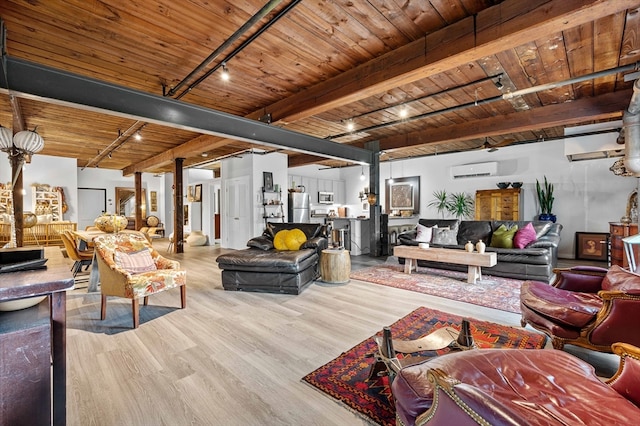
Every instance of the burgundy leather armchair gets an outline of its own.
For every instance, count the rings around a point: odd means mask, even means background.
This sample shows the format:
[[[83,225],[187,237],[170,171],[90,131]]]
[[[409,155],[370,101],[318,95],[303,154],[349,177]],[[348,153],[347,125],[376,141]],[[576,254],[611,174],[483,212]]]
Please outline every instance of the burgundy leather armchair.
[[[613,352],[622,357],[616,374],[605,382],[598,378],[590,364],[566,352],[548,349],[533,350],[483,349],[452,353],[401,369],[391,385],[396,407],[396,423],[403,426],[424,425],[495,425],[576,425],[627,424],[640,417],[640,348],[621,343],[613,344]]]
[[[556,279],[552,285],[535,281],[526,281],[521,288],[522,327],[528,324],[550,336],[554,348],[561,350],[566,343],[604,352],[611,352],[611,345],[616,342],[622,342],[640,346],[640,276],[615,265],[608,270],[603,268],[582,266],[556,270]]]

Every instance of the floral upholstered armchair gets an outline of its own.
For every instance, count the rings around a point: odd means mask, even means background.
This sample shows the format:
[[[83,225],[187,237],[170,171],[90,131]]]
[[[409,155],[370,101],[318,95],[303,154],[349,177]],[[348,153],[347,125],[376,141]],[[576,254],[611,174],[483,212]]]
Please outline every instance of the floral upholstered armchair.
[[[181,309],[186,307],[186,271],[180,268],[179,262],[165,258],[156,251],[146,237],[141,233],[135,232],[124,232],[101,236],[95,239],[95,247],[100,275],[101,289],[101,320],[106,318],[106,306],[107,296],[114,296],[132,299],[133,328],[139,327],[139,299],[144,297],[144,305],[148,304],[148,296],[160,292],[177,287],[181,288]]]

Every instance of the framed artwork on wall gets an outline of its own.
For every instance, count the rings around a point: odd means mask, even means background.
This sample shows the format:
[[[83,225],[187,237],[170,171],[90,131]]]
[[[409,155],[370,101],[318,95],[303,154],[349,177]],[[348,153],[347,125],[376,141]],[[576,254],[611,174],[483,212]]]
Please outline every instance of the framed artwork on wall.
[[[575,258],[584,260],[607,261],[608,259],[608,243],[609,233],[581,232],[576,232],[575,243]]]
[[[202,184],[199,184],[195,185],[194,197],[194,201],[196,202],[200,202],[202,199]]]
[[[190,184],[187,188],[187,200],[190,202],[194,201],[194,187],[191,185]]]
[[[273,181],[273,176],[271,172],[263,172],[263,183],[264,191],[272,191],[274,190]]]
[[[386,212],[397,211],[404,215],[419,214],[420,176],[414,176],[416,177],[394,178],[392,183],[389,179],[385,180],[386,198],[385,205]]]
[[[157,191],[150,191],[150,211],[155,212],[157,211]]]

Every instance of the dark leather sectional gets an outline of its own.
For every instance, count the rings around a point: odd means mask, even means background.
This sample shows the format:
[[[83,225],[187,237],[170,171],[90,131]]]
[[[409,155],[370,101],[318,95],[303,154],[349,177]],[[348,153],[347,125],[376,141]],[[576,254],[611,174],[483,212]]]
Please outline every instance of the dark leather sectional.
[[[483,274],[526,280],[533,280],[550,282],[554,275],[553,270],[557,265],[557,255],[562,225],[557,223],[532,221],[531,222],[536,232],[537,240],[524,249],[512,248],[498,248],[490,247],[492,232],[505,223],[509,228],[516,223],[521,230],[529,221],[474,221],[460,221],[456,219],[420,219],[419,223],[425,226],[431,227],[437,224],[439,228],[448,226],[452,229],[457,228],[457,245],[441,246],[432,244],[433,247],[442,247],[463,250],[465,244],[469,241],[476,243],[480,238],[486,243],[486,252],[497,252],[497,264],[492,267],[482,267]],[[432,261],[418,260],[418,266],[429,267],[467,272],[467,266]],[[399,244],[418,246],[419,242],[415,240],[417,231],[413,230],[398,235]],[[404,265],[404,258],[399,258],[400,263]]]
[[[269,223],[263,235],[251,239],[247,244],[249,248],[220,255],[216,260],[222,272],[222,282],[224,290],[264,292],[277,293],[298,294],[319,276],[318,264],[321,251],[327,248],[328,244],[325,225],[304,223]],[[280,251],[275,249],[273,245],[273,239],[279,230],[289,230],[296,228],[302,230],[308,238],[298,251]]]

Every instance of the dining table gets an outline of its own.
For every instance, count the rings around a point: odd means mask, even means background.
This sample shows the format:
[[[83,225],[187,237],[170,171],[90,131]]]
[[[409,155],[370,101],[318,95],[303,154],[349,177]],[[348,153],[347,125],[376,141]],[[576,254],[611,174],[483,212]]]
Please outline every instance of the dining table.
[[[98,291],[98,287],[100,282],[100,278],[99,274],[98,263],[96,257],[97,255],[94,249],[93,259],[91,265],[89,281],[88,286],[88,292],[94,292]],[[90,244],[98,237],[104,235],[109,235],[109,233],[97,230],[81,231],[83,230],[77,230],[72,232],[80,241],[86,245]]]

